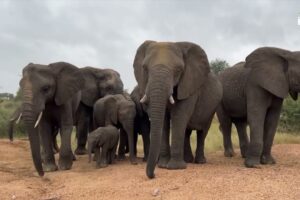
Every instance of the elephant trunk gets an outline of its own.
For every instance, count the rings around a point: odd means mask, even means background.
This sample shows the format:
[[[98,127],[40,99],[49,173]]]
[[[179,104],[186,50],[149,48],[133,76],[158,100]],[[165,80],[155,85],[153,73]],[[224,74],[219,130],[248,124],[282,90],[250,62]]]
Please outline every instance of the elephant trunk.
[[[158,68],[150,73],[148,85],[148,90],[147,88],[148,94],[146,95],[150,98],[149,101],[151,122],[150,129],[150,148],[147,162],[146,173],[149,178],[154,178],[154,172],[159,156],[162,134],[163,126],[165,118],[166,107],[168,99],[170,95],[170,89],[172,85],[167,83],[171,83],[169,71],[163,68]]]
[[[93,143],[90,141],[88,141],[88,153],[89,163],[92,161],[92,157]]]
[[[29,138],[32,157],[34,164],[35,167],[40,177],[44,175],[40,151],[40,143],[39,134],[37,128],[35,128],[36,121],[38,117],[38,113],[36,112],[35,111],[33,104],[33,96],[31,87],[25,86],[22,91],[23,97],[22,114],[22,118],[24,123],[26,132],[27,132]]]

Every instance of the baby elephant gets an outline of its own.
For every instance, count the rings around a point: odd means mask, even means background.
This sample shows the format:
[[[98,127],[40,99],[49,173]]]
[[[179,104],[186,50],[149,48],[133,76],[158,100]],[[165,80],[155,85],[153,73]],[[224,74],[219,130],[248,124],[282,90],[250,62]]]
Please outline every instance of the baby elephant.
[[[119,130],[115,127],[110,125],[105,127],[100,127],[90,133],[88,137],[88,146],[89,162],[91,162],[92,151],[94,150],[95,154],[96,162],[96,168],[102,168],[107,167],[108,164],[112,164],[114,160],[117,147],[119,138]],[[101,156],[100,153],[100,149],[101,151]]]

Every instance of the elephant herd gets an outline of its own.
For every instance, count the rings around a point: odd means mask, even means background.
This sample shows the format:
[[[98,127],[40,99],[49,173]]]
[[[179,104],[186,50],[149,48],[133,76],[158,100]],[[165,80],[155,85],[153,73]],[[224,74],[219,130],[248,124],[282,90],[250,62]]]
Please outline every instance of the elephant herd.
[[[236,126],[238,133],[241,153],[246,167],[256,167],[260,164],[274,164],[275,160],[271,153],[271,149],[279,118],[283,100],[289,93],[295,101],[300,90],[300,53],[272,47],[264,47],[256,49],[246,57],[245,62],[241,62],[232,67],[226,69],[217,76],[211,72],[207,56],[204,50],[196,44],[188,42],[167,42],[145,41],[137,50],[133,64],[135,78],[138,84],[130,94],[124,93],[122,81],[118,72],[111,69],[102,69],[90,67],[80,68],[65,62],[60,62],[44,65],[29,63],[23,70],[23,74],[20,84],[23,102],[21,106],[12,117],[11,124],[21,118],[28,134],[34,166],[41,177],[45,171],[64,170],[70,169],[75,158],[71,146],[71,135],[73,126],[76,126],[77,147],[75,151],[77,155],[89,154],[89,161],[93,152],[97,167],[105,167],[109,164],[114,162],[118,145],[118,158],[123,160],[128,151],[131,164],[136,164],[137,144],[137,137],[140,133],[143,139],[144,161],[147,161],[146,174],[150,179],[155,177],[154,171],[156,166],[169,169],[186,169],[187,162],[206,163],[204,152],[205,139],[213,118],[216,112],[219,121],[224,143],[225,156],[230,157],[234,155],[231,139],[231,131],[232,123]],[[190,135],[194,129],[197,133],[197,146],[194,155],[190,145]],[[59,132],[61,137],[61,144],[59,149],[55,138]],[[55,163],[54,152],[59,152],[58,167]],[[248,124],[250,128],[250,138],[248,138],[246,128]],[[12,138],[12,128],[10,128],[10,138]]]

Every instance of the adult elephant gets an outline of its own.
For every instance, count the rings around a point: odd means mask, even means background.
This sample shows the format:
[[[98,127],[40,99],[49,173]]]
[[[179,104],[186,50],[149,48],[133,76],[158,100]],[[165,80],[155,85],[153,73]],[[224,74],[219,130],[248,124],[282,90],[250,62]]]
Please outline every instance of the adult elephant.
[[[93,105],[98,99],[110,94],[119,94],[123,93],[123,84],[121,79],[119,73],[111,69],[102,69],[91,67],[85,67],[80,69],[81,72],[85,80],[85,86],[82,90],[82,95],[78,110],[76,114],[76,122],[75,122],[77,134],[77,147],[74,154],[82,155],[87,153],[86,146],[87,138],[87,134],[93,130]]]
[[[258,164],[275,164],[276,162],[271,153],[271,149],[279,118],[283,100],[289,93],[296,100],[300,91],[300,52],[293,52],[282,49],[270,47],[263,47],[255,50],[246,57],[246,62],[238,64],[232,68],[225,71],[219,76],[224,84],[224,98],[222,101],[222,108],[218,113],[221,125],[221,130],[229,142],[230,138],[230,131],[231,121],[236,121],[241,124],[239,133],[245,135],[246,119],[250,127],[250,141],[245,154],[246,157],[245,162],[246,167],[257,167]]]
[[[147,163],[146,175],[150,178],[154,178],[154,170],[157,163],[161,167],[172,169],[182,169],[186,168],[186,163],[183,159],[184,142],[185,132],[186,128],[193,129],[202,129],[198,123],[200,110],[198,110],[200,102],[198,100],[202,90],[202,86],[206,83],[207,78],[210,71],[209,63],[205,52],[201,47],[193,43],[185,42],[164,42],[146,41],[138,48],[134,62],[134,71],[136,79],[138,83],[140,95],[142,96],[141,102],[149,105],[149,116],[151,120],[150,131],[150,148]],[[170,149],[169,142],[169,136],[170,118],[172,122],[172,144]]]
[[[85,82],[79,69],[71,64],[63,62],[58,62],[47,65],[43,65],[30,63],[23,70],[23,75],[20,84],[23,96],[22,111],[22,119],[29,137],[30,145],[34,164],[37,171],[40,176],[44,176],[44,171],[52,171],[57,170],[53,150],[52,137],[53,130],[56,126],[60,129],[61,139],[61,148],[59,154],[59,169],[66,170],[71,168],[73,161],[73,155],[71,147],[71,136],[74,116],[80,100],[80,91],[83,87]],[[41,138],[43,148],[45,155],[44,165],[42,166],[40,150],[40,138]]]

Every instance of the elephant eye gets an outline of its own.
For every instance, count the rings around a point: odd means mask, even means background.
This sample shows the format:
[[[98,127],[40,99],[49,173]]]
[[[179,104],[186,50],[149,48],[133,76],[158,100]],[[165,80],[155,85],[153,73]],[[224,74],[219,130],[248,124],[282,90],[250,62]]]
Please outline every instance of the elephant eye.
[[[43,93],[47,93],[50,89],[50,86],[48,85],[44,86],[43,86],[41,90],[42,90]]]

